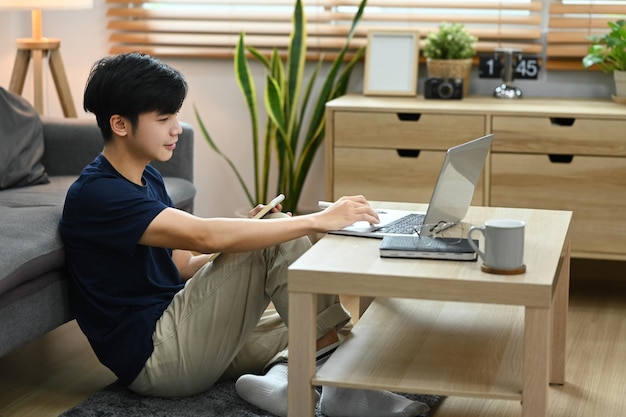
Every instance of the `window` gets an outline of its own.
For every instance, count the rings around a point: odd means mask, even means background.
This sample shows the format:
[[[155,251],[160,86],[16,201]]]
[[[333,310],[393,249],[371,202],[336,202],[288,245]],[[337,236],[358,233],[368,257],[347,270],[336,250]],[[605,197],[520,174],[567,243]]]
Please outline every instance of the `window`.
[[[457,0],[369,0],[352,45],[353,50],[367,43],[367,29],[407,28],[420,31],[422,38],[444,21],[463,23],[470,32],[479,38],[476,50],[486,53],[500,47],[520,48],[524,53],[545,56],[547,60],[545,67],[549,69],[582,69],[581,59],[586,53],[589,43],[588,36],[608,30],[606,22],[626,16],[626,0],[481,0],[477,1]],[[111,54],[139,50],[158,56],[203,57],[231,58],[240,32],[246,32],[246,43],[266,53],[275,47],[286,50],[291,28],[291,17],[296,0],[145,0],[141,1],[107,0],[109,24],[111,31]],[[342,46],[360,0],[304,0],[307,27],[309,59],[317,59],[322,53],[332,59],[333,52]]]
[[[111,52],[116,53],[140,50],[158,56],[213,57],[232,57],[237,40],[241,31],[246,33],[247,44],[253,45],[263,51],[278,47],[286,50],[291,28],[291,18],[295,2],[291,0],[274,0],[261,2],[257,0],[162,0],[140,1],[107,0],[108,5],[109,28],[113,32],[110,38],[112,45]],[[305,1],[309,43],[316,46],[318,52],[330,48],[343,45],[344,26],[335,22],[342,18],[341,13],[336,13],[328,6],[329,1]],[[346,12],[346,20],[350,21],[351,15]]]
[[[546,53],[548,69],[582,69],[582,59],[586,54],[590,43],[588,39],[589,35],[598,35],[609,31],[606,22],[626,18],[626,1],[614,0],[554,0],[550,6],[550,11]]]
[[[268,51],[275,47],[286,49],[291,26],[291,17],[296,0],[273,0],[261,2],[257,0],[151,0],[139,1],[107,0],[109,7],[108,13],[112,47],[111,54],[139,50],[158,56],[211,57],[231,57],[240,32],[246,32],[246,43],[259,49]],[[404,27],[419,31],[423,37],[443,21],[464,23],[467,29],[479,38],[477,50],[488,53],[499,47],[517,47],[527,53],[540,54],[542,50],[541,37],[541,0],[485,0],[479,1],[445,0],[369,0],[352,45],[354,49],[367,43],[368,28],[382,29]],[[304,0],[307,28],[309,59],[338,49],[343,43],[360,0]]]

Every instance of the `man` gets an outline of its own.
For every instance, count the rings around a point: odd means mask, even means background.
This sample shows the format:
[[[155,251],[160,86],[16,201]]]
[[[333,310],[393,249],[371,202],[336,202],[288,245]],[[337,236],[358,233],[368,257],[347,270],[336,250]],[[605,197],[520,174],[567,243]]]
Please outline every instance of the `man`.
[[[187,84],[179,72],[147,55],[134,53],[105,58],[93,65],[84,93],[84,110],[94,113],[104,139],[103,150],[69,189],[60,226],[72,278],[70,295],[75,317],[101,362],[116,374],[120,382],[139,394],[151,396],[186,396],[205,391],[221,379],[240,377],[236,388],[242,398],[277,415],[286,415],[286,357],[288,316],[287,267],[311,246],[306,235],[340,228],[357,221],[378,222],[378,217],[363,196],[343,197],[323,212],[293,217],[281,214],[279,205],[267,219],[201,218],[173,208],[160,174],[149,164],[152,160],[167,161],[174,152],[181,129],[177,115],[187,94]],[[425,411],[424,405],[387,392],[331,389],[322,392],[321,405],[328,416],[412,416]],[[337,333],[351,318],[335,296],[321,295],[318,302],[318,351],[330,353],[339,341]],[[267,314],[266,308],[272,300],[279,315]],[[219,258],[209,262],[210,253],[223,253]]]

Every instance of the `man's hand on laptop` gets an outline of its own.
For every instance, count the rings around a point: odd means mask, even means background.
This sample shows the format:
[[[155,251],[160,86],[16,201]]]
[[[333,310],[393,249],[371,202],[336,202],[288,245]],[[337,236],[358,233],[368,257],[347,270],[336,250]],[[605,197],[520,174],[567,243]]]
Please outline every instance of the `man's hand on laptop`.
[[[320,208],[324,208],[324,210],[314,215],[319,216],[320,226],[325,230],[338,230],[360,221],[364,221],[373,224],[378,224],[380,220],[376,211],[371,206],[365,197],[361,195],[347,196],[342,197],[333,203],[327,204],[320,203]]]

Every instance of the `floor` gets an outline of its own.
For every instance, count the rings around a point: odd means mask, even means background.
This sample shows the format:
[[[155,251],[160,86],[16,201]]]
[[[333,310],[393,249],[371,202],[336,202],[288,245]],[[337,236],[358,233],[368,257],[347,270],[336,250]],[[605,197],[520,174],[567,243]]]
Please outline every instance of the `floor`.
[[[566,377],[567,383],[563,386],[555,386],[550,389],[550,417],[626,417],[626,303],[626,263],[573,260],[567,346]],[[75,322],[70,322],[32,343],[0,359],[0,417],[55,417],[115,380],[114,376],[98,362]],[[445,398],[433,417],[519,417],[521,408],[517,402],[459,398]],[[350,311],[356,312],[357,303],[355,297],[343,297]]]

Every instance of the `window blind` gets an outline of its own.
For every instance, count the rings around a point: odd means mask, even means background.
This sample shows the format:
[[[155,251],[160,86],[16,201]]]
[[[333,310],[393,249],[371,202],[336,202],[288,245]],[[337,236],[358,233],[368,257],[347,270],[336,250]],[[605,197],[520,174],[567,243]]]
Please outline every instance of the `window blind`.
[[[548,69],[574,69],[583,70],[582,59],[587,53],[590,42],[588,37],[592,35],[599,35],[610,31],[606,22],[626,18],[626,1],[610,0],[601,1],[597,0],[556,0],[550,5],[546,52],[547,61],[546,65]]]
[[[288,44],[294,0],[163,0],[130,1],[126,0],[108,0],[108,27],[111,31],[111,53],[142,51],[157,56],[202,57],[232,57],[239,33],[246,32],[246,43],[264,52],[276,47],[284,51]],[[367,43],[367,32],[371,29],[405,28],[420,31],[422,38],[442,22],[462,22],[468,31],[479,38],[477,51],[490,52],[499,47],[519,48],[526,53],[538,54],[542,53],[541,0],[484,0],[480,1],[446,0],[369,0],[351,46],[353,51]],[[316,59],[322,54],[330,59],[343,44],[360,0],[304,0],[304,5],[307,23],[308,49],[310,59]]]

